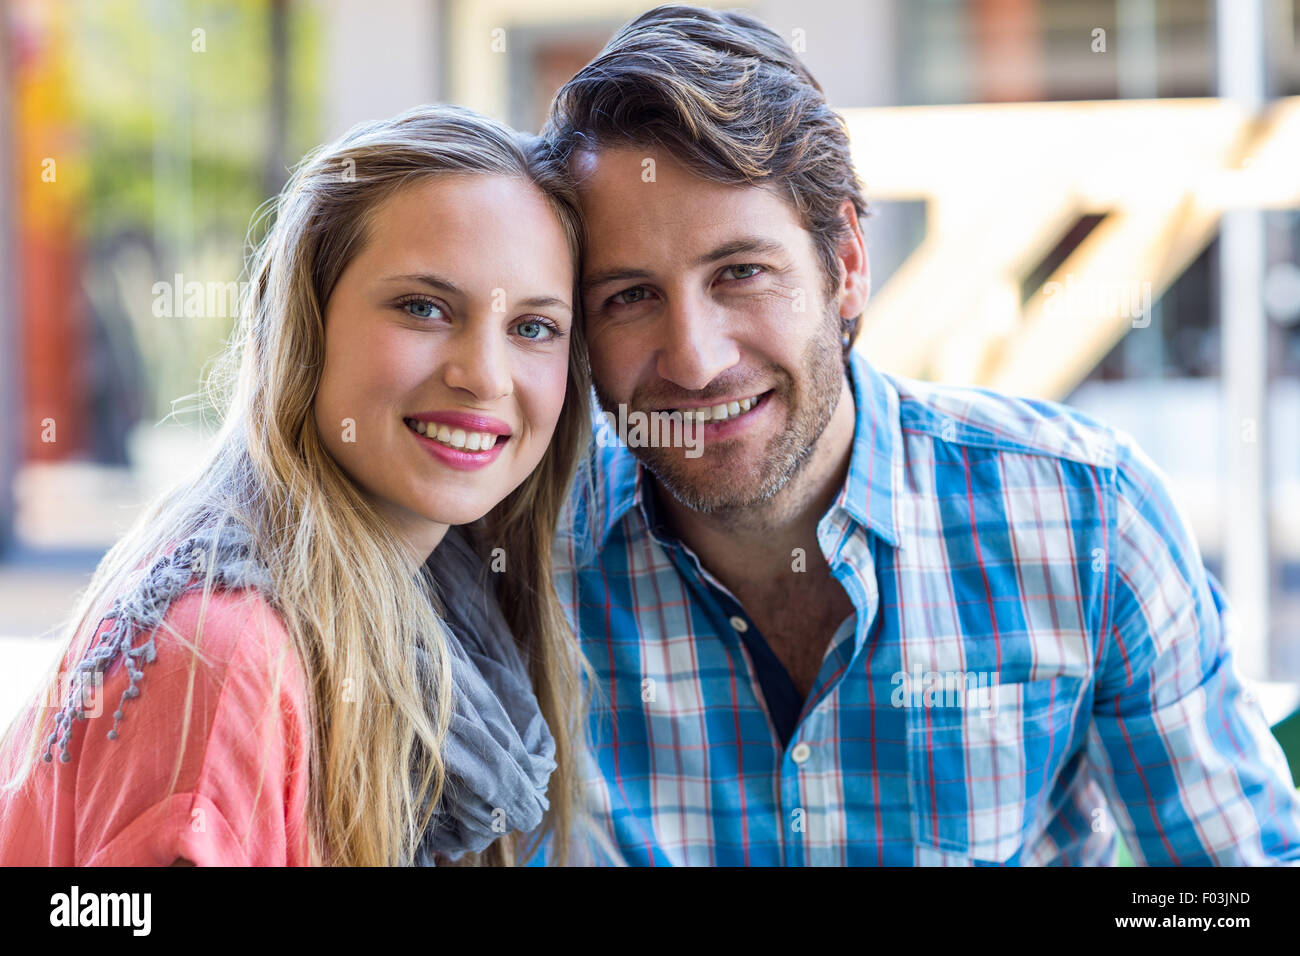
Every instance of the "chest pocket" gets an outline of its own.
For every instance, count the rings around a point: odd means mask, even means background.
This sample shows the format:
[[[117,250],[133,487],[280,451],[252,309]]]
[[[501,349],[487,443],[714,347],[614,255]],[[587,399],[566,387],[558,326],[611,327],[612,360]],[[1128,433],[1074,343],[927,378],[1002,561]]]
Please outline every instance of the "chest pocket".
[[[1033,821],[1071,747],[1082,680],[1060,677],[1055,679],[1001,684],[972,696],[965,707],[910,707],[908,714],[908,782],[912,807],[912,840],[919,845],[979,861],[1006,862],[1023,846],[1027,823]]]

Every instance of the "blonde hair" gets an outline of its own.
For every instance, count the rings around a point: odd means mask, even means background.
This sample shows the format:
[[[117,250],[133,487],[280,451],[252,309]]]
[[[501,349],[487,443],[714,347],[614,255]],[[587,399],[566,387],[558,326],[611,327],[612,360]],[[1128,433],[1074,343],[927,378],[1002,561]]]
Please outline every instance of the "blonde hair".
[[[409,864],[447,782],[441,753],[452,711],[449,653],[427,574],[412,575],[403,545],[360,490],[326,451],[311,414],[324,360],[324,309],[338,278],[366,242],[369,219],[383,200],[417,179],[449,172],[520,176],[543,191],[565,231],[576,267],[581,233],[576,203],[546,145],[460,107],[420,107],[387,121],[364,124],[305,157],[272,207],[275,222],[250,257],[248,290],[230,346],[206,385],[210,402],[224,414],[215,450],[195,475],[157,500],[103,559],[71,620],[64,650],[90,638],[115,594],[167,547],[203,529],[234,523],[248,530],[272,579],[272,600],[305,670],[312,714],[308,823],[314,861],[338,865]],[[582,795],[586,736],[582,676],[590,673],[551,584],[551,551],[558,515],[588,440],[590,376],[580,322],[572,323],[567,391],[553,440],[532,475],[469,530],[478,542],[505,548],[511,563],[497,584],[500,605],[528,666],[535,693],[557,747],[545,821],[534,834],[510,833],[458,865],[516,865],[551,838],[547,862],[570,862],[585,820]],[[49,729],[39,702],[9,728],[0,749],[14,757],[6,790],[21,786]],[[429,685],[421,684],[415,656],[419,647],[430,657]],[[204,585],[204,602],[214,588],[210,566]]]

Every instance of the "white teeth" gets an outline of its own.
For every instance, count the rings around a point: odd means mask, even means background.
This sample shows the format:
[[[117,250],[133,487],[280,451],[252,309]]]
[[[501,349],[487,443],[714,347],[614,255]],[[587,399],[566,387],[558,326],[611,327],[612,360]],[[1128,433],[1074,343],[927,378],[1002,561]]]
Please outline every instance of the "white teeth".
[[[499,437],[494,434],[479,432],[468,432],[462,429],[453,429],[446,425],[439,425],[408,419],[407,424],[415,431],[424,436],[455,448],[472,452],[484,452],[494,447]]]
[[[682,410],[681,414],[685,421],[695,420],[700,422],[717,421],[723,421],[735,417],[748,411],[759,401],[760,395],[745,399],[703,408]]]

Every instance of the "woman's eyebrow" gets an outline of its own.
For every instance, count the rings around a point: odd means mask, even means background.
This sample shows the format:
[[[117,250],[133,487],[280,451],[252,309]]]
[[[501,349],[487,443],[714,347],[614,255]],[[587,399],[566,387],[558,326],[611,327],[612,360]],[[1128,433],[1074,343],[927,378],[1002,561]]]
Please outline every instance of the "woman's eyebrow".
[[[540,308],[555,307],[566,311],[572,313],[573,309],[570,303],[560,298],[553,296],[535,296],[520,301],[518,305],[522,307],[533,308]]]
[[[387,276],[378,281],[384,282],[415,281],[452,294],[464,297],[466,293],[451,280],[429,273],[419,273],[417,274],[406,274]]]
[[[381,282],[415,281],[463,298],[468,298],[467,294],[451,280],[429,273],[418,273],[388,276],[381,279]],[[573,309],[572,305],[564,299],[550,295],[540,295],[523,299],[517,303],[519,307],[536,308],[552,307],[561,309],[572,313]]]

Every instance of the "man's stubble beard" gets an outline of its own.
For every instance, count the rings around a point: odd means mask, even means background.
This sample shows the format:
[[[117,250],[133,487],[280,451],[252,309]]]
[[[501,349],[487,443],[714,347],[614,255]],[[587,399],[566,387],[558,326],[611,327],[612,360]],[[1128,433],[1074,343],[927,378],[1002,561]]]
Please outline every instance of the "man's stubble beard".
[[[812,455],[821,436],[834,415],[842,392],[845,369],[838,313],[829,314],[820,334],[810,341],[802,359],[806,391],[795,392],[795,382],[785,370],[777,369],[781,377],[768,401],[779,400],[791,416],[790,427],[773,438],[761,454],[756,481],[736,482],[730,469],[722,470],[728,459],[719,459],[707,473],[699,464],[710,456],[706,441],[694,467],[687,466],[683,448],[640,447],[630,449],[661,485],[682,505],[698,513],[724,515],[759,505],[774,498],[792,481]],[[596,385],[597,396],[603,409],[617,416],[617,405]]]

